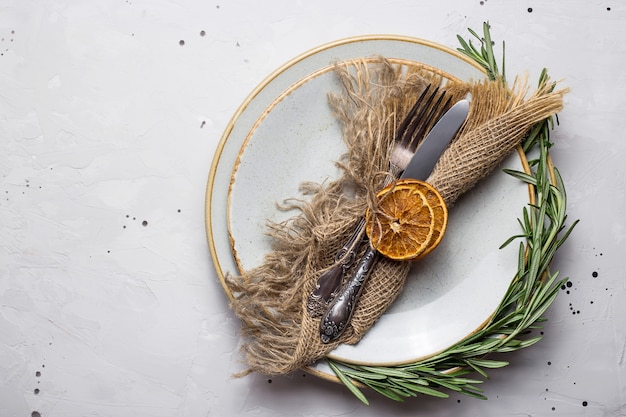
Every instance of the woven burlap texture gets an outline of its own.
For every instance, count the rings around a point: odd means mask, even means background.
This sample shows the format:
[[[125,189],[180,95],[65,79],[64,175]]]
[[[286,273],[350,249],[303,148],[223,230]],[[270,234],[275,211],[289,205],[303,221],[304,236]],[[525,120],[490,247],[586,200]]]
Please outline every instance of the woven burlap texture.
[[[337,64],[335,73],[343,85],[343,92],[329,96],[329,103],[343,127],[342,136],[348,151],[337,162],[343,174],[338,180],[323,184],[305,183],[301,185],[301,196],[282,203],[280,210],[295,210],[294,216],[284,223],[268,223],[268,233],[272,239],[272,249],[260,266],[237,276],[227,275],[225,281],[232,298],[231,307],[242,322],[242,347],[247,369],[239,375],[255,372],[271,375],[285,374],[306,366],[324,357],[340,343],[356,344],[391,304],[401,290],[412,264],[382,258],[370,274],[348,330],[336,341],[328,344],[320,342],[319,317],[311,317],[307,312],[306,303],[319,275],[333,264],[336,252],[344,244],[368,207],[375,208],[375,195],[388,175],[390,151],[396,127],[427,84],[438,84],[456,100],[471,94],[470,116],[442,157],[427,180],[438,189],[449,207],[465,192],[490,173],[517,147],[533,125],[561,110],[565,89],[555,90],[547,85],[529,94],[529,88],[523,79],[509,88],[500,80],[461,83],[427,67],[392,62],[381,58]]]

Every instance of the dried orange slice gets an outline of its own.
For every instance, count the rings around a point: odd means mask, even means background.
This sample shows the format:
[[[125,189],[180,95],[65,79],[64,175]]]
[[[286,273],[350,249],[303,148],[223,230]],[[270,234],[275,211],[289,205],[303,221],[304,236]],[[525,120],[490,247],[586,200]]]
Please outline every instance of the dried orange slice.
[[[378,205],[375,211],[368,210],[366,220],[366,232],[370,240],[372,247],[385,256],[397,260],[412,260],[421,258],[432,251],[442,240],[448,222],[448,211],[445,203],[439,192],[430,184],[423,181],[411,179],[401,179],[387,186],[377,194],[378,199]]]

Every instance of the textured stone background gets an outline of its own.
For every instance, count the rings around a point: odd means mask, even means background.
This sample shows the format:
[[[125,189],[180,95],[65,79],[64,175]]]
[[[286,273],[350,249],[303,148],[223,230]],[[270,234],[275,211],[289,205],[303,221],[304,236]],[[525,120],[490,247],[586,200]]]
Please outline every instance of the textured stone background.
[[[0,417],[105,416],[452,416],[559,415],[626,416],[626,224],[624,217],[626,206],[626,99],[625,5],[617,1],[583,1],[553,2],[488,0],[427,2],[398,1],[257,1],[107,0],[86,2],[66,0],[26,1],[0,0]],[[303,372],[277,379],[256,375],[237,380],[230,375],[243,367],[237,349],[239,324],[230,312],[207,248],[204,219],[205,186],[213,155],[225,127],[241,102],[267,75],[293,57],[321,44],[350,36],[382,33],[415,36],[456,48],[456,34],[466,35],[468,26],[479,31],[484,20],[490,21],[494,38],[507,41],[507,74],[538,74],[543,66],[572,89],[554,135],[553,156],[568,186],[570,219],[582,219],[573,236],[559,253],[553,267],[572,279],[549,311],[543,341],[529,349],[505,357],[512,365],[494,372],[484,385],[488,402],[453,395],[448,401],[421,397],[399,405],[368,392],[372,405],[366,408],[340,386]]]

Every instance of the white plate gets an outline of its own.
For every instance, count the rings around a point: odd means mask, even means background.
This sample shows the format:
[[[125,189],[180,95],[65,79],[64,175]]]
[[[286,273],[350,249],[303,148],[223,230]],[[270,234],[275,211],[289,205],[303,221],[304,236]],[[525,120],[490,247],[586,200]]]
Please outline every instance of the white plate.
[[[269,247],[265,227],[267,218],[276,221],[291,215],[277,212],[275,203],[298,195],[298,185],[303,181],[323,182],[339,175],[333,163],[345,150],[337,122],[328,108],[327,93],[341,91],[330,69],[334,62],[380,55],[394,59],[420,62],[463,80],[481,79],[485,76],[476,65],[453,50],[420,39],[392,36],[369,36],[348,39],[322,46],[299,57],[280,68],[256,88],[235,113],[222,138],[211,167],[206,196],[206,219],[210,250],[220,280],[227,273],[237,274],[240,268],[246,270],[258,266]],[[519,233],[516,219],[528,200],[528,189],[522,183],[500,172],[497,172],[459,200],[451,210],[446,235],[437,250],[415,265],[401,295],[362,340],[355,346],[340,346],[328,356],[352,363],[384,365],[412,362],[435,354],[479,329],[495,311],[517,269],[517,245],[501,250],[497,249],[509,236]],[[521,170],[519,159],[513,154],[504,165]],[[333,374],[323,363],[312,368],[324,374]]]

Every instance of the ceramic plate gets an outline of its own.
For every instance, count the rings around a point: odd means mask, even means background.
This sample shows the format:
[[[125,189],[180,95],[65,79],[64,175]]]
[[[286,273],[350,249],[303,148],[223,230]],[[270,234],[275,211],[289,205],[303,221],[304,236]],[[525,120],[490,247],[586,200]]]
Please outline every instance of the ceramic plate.
[[[332,72],[332,65],[338,61],[383,56],[398,61],[414,61],[441,71],[450,77],[465,80],[484,78],[484,74],[475,64],[451,49],[418,39],[393,36],[370,36],[347,39],[322,46],[295,59],[273,73],[253,91],[236,112],[224,133],[214,158],[207,187],[206,218],[210,250],[221,281],[227,272],[235,274],[258,266],[271,247],[265,230],[266,220],[278,221],[294,214],[277,212],[275,203],[298,196],[298,186],[302,181],[328,182],[339,175],[334,163],[345,150],[338,125],[327,104],[327,93],[342,91]],[[451,210],[446,236],[436,251],[413,266],[405,288],[397,300],[357,345],[339,347],[328,356],[352,363],[383,365],[407,363],[433,355],[476,331],[488,320],[497,307],[517,269],[517,245],[498,249],[507,238],[519,232],[517,219],[528,200],[528,187],[498,170],[458,201]],[[521,161],[513,154],[503,165],[521,170]],[[323,363],[311,368],[323,374],[333,374]]]

